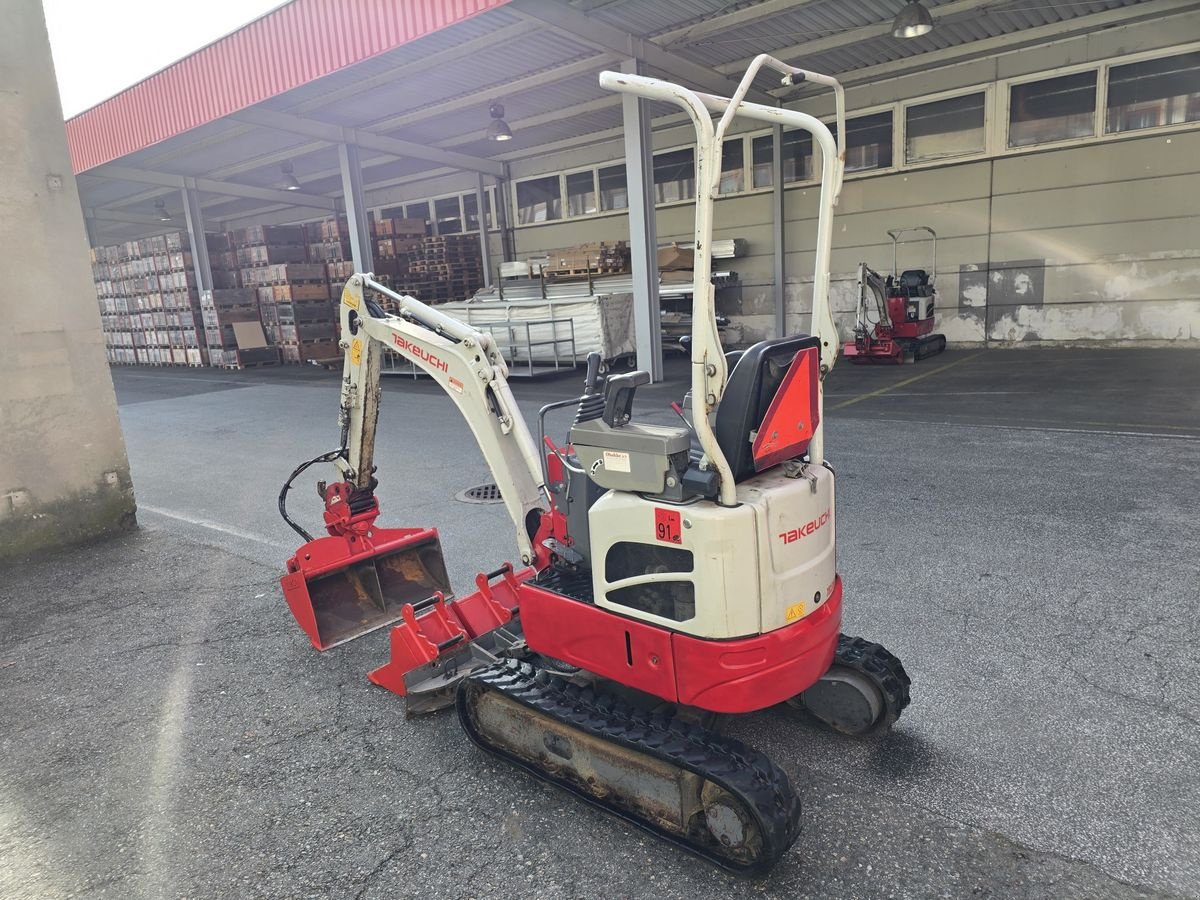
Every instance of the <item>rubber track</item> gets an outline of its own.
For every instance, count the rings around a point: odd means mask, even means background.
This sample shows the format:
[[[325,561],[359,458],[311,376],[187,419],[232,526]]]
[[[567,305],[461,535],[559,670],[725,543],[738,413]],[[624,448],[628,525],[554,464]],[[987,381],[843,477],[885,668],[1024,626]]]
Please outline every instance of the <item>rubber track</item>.
[[[910,691],[911,681],[900,660],[881,645],[861,638],[840,634],[833,663],[858,671],[870,678],[880,689],[884,698],[885,708],[879,719],[867,734],[877,734],[890,728],[910,702]]]
[[[473,742],[486,751],[517,764],[539,778],[559,786],[646,831],[694,853],[720,867],[745,877],[766,874],[792,845],[800,832],[801,806],[787,776],[767,756],[731,738],[713,733],[672,714],[647,711],[590,686],[584,688],[538,669],[526,661],[508,659],[470,675],[458,688],[457,705],[461,724]],[[719,856],[714,848],[664,830],[576,788],[572,783],[558,780],[534,764],[481,739],[468,719],[471,688],[500,692],[508,698],[592,736],[602,738],[700,776],[725,788],[756,814],[763,839],[762,856],[748,863]]]

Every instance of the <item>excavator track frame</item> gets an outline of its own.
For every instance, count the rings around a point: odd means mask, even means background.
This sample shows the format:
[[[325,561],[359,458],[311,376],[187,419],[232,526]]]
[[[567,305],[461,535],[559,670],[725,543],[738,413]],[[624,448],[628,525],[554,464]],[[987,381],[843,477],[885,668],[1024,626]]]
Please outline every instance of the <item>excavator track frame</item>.
[[[477,746],[652,834],[733,873],[749,877],[763,875],[773,867],[796,840],[800,830],[801,804],[785,773],[761,753],[682,717],[677,710],[646,709],[593,684],[583,686],[521,660],[509,659],[469,675],[459,686],[456,704],[462,728]],[[500,742],[506,734],[485,734],[488,703],[500,705],[499,716],[509,725],[515,721],[527,727],[514,729],[527,742],[523,748]],[[672,816],[662,806],[675,786],[679,805]],[[620,770],[621,778],[603,779],[604,771]],[[631,788],[627,798],[617,792],[622,785]]]

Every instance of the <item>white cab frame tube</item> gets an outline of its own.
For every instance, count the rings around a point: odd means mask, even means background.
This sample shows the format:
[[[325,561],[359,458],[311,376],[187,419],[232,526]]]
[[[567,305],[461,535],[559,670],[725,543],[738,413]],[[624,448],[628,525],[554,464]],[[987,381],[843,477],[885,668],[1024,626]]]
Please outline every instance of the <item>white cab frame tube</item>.
[[[832,370],[840,345],[828,299],[833,213],[841,188],[844,159],[827,125],[807,113],[746,102],[744,98],[758,72],[765,66],[783,74],[785,85],[806,81],[831,86],[835,90],[838,134],[844,147],[844,92],[836,79],[786,64],[764,53],[753,59],[731,99],[693,91],[679,85],[649,77],[608,71],[599,74],[602,88],[676,105],[689,114],[696,132],[697,195],[694,236],[695,244],[691,361],[692,422],[709,466],[717,470],[720,482],[719,503],[728,506],[737,505],[736,488],[729,463],[721,451],[713,430],[713,418],[727,382],[728,371],[716,324],[714,290],[711,280],[711,247],[714,207],[719,191],[723,135],[737,116],[808,131],[822,151],[822,171],[810,333],[821,340],[822,373]],[[815,465],[823,460],[823,419],[810,444],[809,455]],[[710,111],[722,115],[715,128]],[[818,403],[823,405],[823,391],[818,391]]]

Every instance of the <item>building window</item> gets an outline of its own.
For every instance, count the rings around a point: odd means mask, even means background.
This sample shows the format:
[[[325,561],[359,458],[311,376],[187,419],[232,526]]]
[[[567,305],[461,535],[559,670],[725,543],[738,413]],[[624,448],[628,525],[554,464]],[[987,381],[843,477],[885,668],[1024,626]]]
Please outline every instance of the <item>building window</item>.
[[[719,194],[726,194],[742,192],[745,188],[744,145],[744,140],[740,137],[723,141],[722,149],[722,162],[721,175],[719,183]]]
[[[568,215],[575,216],[593,214],[597,212],[594,170],[589,170],[566,175],[566,184]]]
[[[653,161],[653,175],[656,203],[664,203],[692,199],[695,195],[695,174],[694,151],[690,148],[655,155]]]
[[[476,193],[467,193],[462,195],[464,217],[467,231],[478,231],[480,227],[478,211],[478,201]]]
[[[598,169],[598,177],[601,209],[607,211],[624,209],[628,208],[628,193],[625,165],[617,165]]]
[[[892,167],[893,151],[893,130],[892,113],[891,110],[879,113],[846,120],[846,157],[845,172],[851,172]]]
[[[452,197],[442,198],[434,200],[434,208],[437,225],[437,233],[440,235],[460,233],[463,231],[463,222],[459,194]]]
[[[905,114],[905,161],[910,164],[950,158],[983,152],[985,148],[985,131],[984,92],[967,95],[908,107]]]
[[[813,147],[811,134],[801,130],[789,130],[783,132],[782,143],[782,158],[783,180],[786,184],[813,180]],[[753,173],[753,187],[770,187],[773,183],[772,169],[773,153],[773,136],[769,134],[754,138],[752,145]]]
[[[1200,51],[1186,54],[1110,67],[1105,127],[1106,133],[1117,133],[1138,129],[1200,121]]]
[[[433,230],[428,201],[422,201],[417,203],[412,203],[406,204],[404,208],[405,214],[405,218],[412,219],[416,219],[424,222],[426,235],[432,236]]]
[[[757,188],[771,186],[773,182],[773,135],[769,134],[763,136],[755,137],[752,142],[752,187]]]
[[[528,224],[562,219],[562,210],[559,177],[555,175],[516,183],[516,195],[518,211],[518,224]]]
[[[1095,70],[1043,80],[1010,86],[1010,98],[1008,146],[1012,148],[1076,138],[1090,137],[1095,134],[1095,119],[1097,74]]]
[[[466,225],[465,231],[478,231],[480,227],[479,221],[477,193],[469,192],[462,195],[463,208]],[[494,228],[491,188],[486,188],[483,192],[487,225],[489,229]]]

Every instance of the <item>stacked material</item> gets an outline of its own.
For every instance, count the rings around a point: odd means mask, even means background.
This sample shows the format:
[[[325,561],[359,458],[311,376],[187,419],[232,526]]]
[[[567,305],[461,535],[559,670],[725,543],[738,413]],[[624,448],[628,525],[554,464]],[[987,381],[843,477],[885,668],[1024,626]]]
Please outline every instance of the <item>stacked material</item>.
[[[108,360],[113,364],[185,365],[200,366],[206,364],[199,320],[199,298],[196,289],[187,234],[174,232],[118,245],[92,248],[91,259]]]
[[[378,221],[377,226],[393,231],[390,237],[377,239],[376,278],[400,293],[413,296],[423,302],[432,304],[467,299],[483,284],[482,255],[478,236],[473,234],[455,234],[432,237],[414,235],[412,230],[417,220],[385,220]],[[387,297],[381,300],[387,308]]]
[[[591,242],[547,251],[545,260],[541,262],[541,271],[545,276],[558,278],[585,275],[620,274],[631,272],[631,251],[626,241],[610,242]]]
[[[236,250],[231,247],[229,232],[205,234],[214,289],[228,289],[240,287],[241,282]]]
[[[343,217],[324,220],[318,227],[316,235],[320,240],[314,241],[311,234],[308,246],[309,260],[314,263],[324,263],[327,277],[331,286],[331,292],[336,299],[341,286],[354,272],[354,266],[352,261],[347,220]]]
[[[372,223],[372,233],[374,240],[374,274],[380,283],[393,287],[408,276],[410,262],[414,252],[418,251],[426,235],[426,222],[419,219],[399,219],[380,218]]]
[[[267,341],[261,322],[257,296],[254,288],[231,288],[204,292],[201,298],[201,312],[211,366],[237,369],[279,363],[279,351]]]
[[[326,263],[307,263],[308,249],[305,245],[305,229],[301,226],[254,226],[231,233],[231,243],[237,251],[242,285],[255,291],[266,341],[277,346],[285,362],[301,362],[335,356],[336,334],[334,312],[331,304]]]

